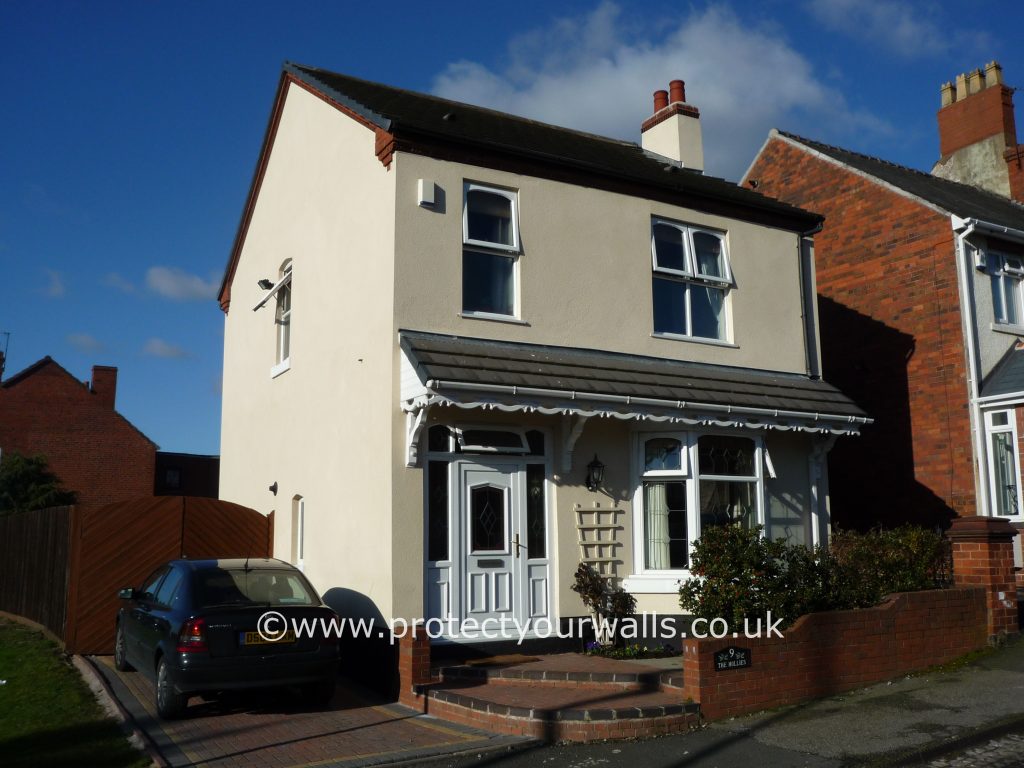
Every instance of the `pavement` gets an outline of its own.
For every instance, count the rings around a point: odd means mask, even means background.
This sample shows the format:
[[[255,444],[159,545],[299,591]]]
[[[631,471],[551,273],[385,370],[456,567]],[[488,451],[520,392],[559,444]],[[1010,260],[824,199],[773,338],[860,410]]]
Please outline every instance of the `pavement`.
[[[502,768],[589,768],[697,766],[704,768],[834,768],[910,766],[917,768],[1005,768],[1024,765],[1024,639],[957,667],[904,678],[810,703],[717,722],[694,732],[644,741],[541,747],[511,754],[477,757],[445,757],[425,763],[431,768],[467,768],[471,766]]]
[[[162,722],[155,714],[153,684],[139,672],[118,672],[111,657],[88,657],[87,664],[98,674],[132,729],[137,733],[159,766],[191,766],[266,768],[352,768],[410,762],[425,758],[495,756],[533,743],[531,739],[500,735],[439,720],[409,708],[377,699],[371,692],[341,683],[331,706],[324,710],[305,708],[298,696],[283,692],[245,693],[210,702],[193,698],[184,718]]]

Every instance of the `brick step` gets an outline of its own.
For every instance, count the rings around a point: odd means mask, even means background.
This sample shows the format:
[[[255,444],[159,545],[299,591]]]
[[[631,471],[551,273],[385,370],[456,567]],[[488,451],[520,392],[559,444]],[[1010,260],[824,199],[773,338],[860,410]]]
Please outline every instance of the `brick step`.
[[[484,667],[460,665],[440,668],[434,671],[433,677],[442,682],[458,683],[468,681],[508,684],[553,685],[569,688],[589,688],[614,687],[625,690],[649,691],[661,689],[681,689],[683,683],[682,670],[637,669],[610,671],[566,670],[522,665],[511,667]]]
[[[482,677],[437,684],[427,690],[426,712],[441,718],[505,734],[529,736],[551,742],[578,742],[645,737],[681,732],[697,727],[700,720],[699,704],[684,701],[678,689],[641,690],[625,690],[615,683],[591,689],[567,684],[524,685],[499,678],[491,679]]]

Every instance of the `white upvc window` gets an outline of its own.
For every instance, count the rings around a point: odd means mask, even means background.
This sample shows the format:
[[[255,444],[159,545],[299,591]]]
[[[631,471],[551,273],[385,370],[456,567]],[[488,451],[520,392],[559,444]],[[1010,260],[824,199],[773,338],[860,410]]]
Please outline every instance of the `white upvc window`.
[[[691,546],[703,530],[710,526],[729,525],[751,528],[763,522],[763,447],[761,438],[734,434],[664,433],[639,434],[638,485],[634,502],[636,513],[634,522],[637,533],[636,570],[639,577],[671,577],[677,579],[688,571]]]
[[[987,258],[988,268],[992,289],[994,318],[997,323],[1012,325],[1024,325],[1024,291],[1021,286],[1024,279],[1024,261],[1021,257],[990,251]]]
[[[1020,486],[1020,464],[1016,423],[1016,414],[1014,410],[1001,410],[985,412],[985,421],[991,504],[992,515],[1017,519],[1023,517],[1019,492]]]
[[[702,338],[726,341],[728,336],[726,299],[732,286],[732,279],[725,234],[720,232],[653,217],[651,240],[653,279],[653,322],[655,335]]]
[[[252,310],[256,311],[275,299],[275,313],[274,317],[275,331],[275,362],[271,369],[271,376],[274,377],[290,368],[290,347],[292,300],[292,262],[289,258],[282,264],[277,282],[267,289]],[[260,281],[261,286],[269,284],[269,279]]]
[[[502,319],[518,318],[518,263],[520,252],[519,238],[517,192],[468,182],[464,186],[464,201],[463,210],[462,313],[467,316]]]

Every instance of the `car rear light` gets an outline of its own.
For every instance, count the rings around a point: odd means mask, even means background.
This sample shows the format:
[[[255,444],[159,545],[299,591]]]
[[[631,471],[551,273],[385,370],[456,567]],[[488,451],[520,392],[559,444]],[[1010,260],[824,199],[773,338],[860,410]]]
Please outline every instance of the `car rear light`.
[[[178,640],[177,651],[182,653],[201,652],[208,651],[208,647],[205,632],[205,620],[201,618],[194,618],[186,621],[182,626]]]

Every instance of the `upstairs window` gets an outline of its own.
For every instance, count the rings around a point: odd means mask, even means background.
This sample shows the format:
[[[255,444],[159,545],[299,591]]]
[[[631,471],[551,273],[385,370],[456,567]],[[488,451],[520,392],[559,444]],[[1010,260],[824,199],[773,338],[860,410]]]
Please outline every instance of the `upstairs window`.
[[[517,196],[515,192],[466,183],[464,199],[463,234],[463,291],[462,310],[465,315],[508,318],[516,316],[517,294],[517,264],[519,252],[519,236],[517,222]]]
[[[274,321],[276,332],[275,349],[275,363],[271,370],[271,375],[276,376],[290,367],[290,331],[292,307],[292,262],[289,258],[282,264],[277,281],[271,285],[270,278],[260,280],[259,284],[266,291],[252,310],[258,311],[272,300],[275,300],[275,310]]]
[[[992,286],[994,318],[997,323],[1016,325],[1024,324],[1024,312],[1022,312],[1022,280],[1024,280],[1024,257],[994,252],[988,254],[988,269]]]
[[[652,224],[654,334],[726,340],[727,336],[725,301],[732,282],[724,234],[661,219],[653,219]]]

